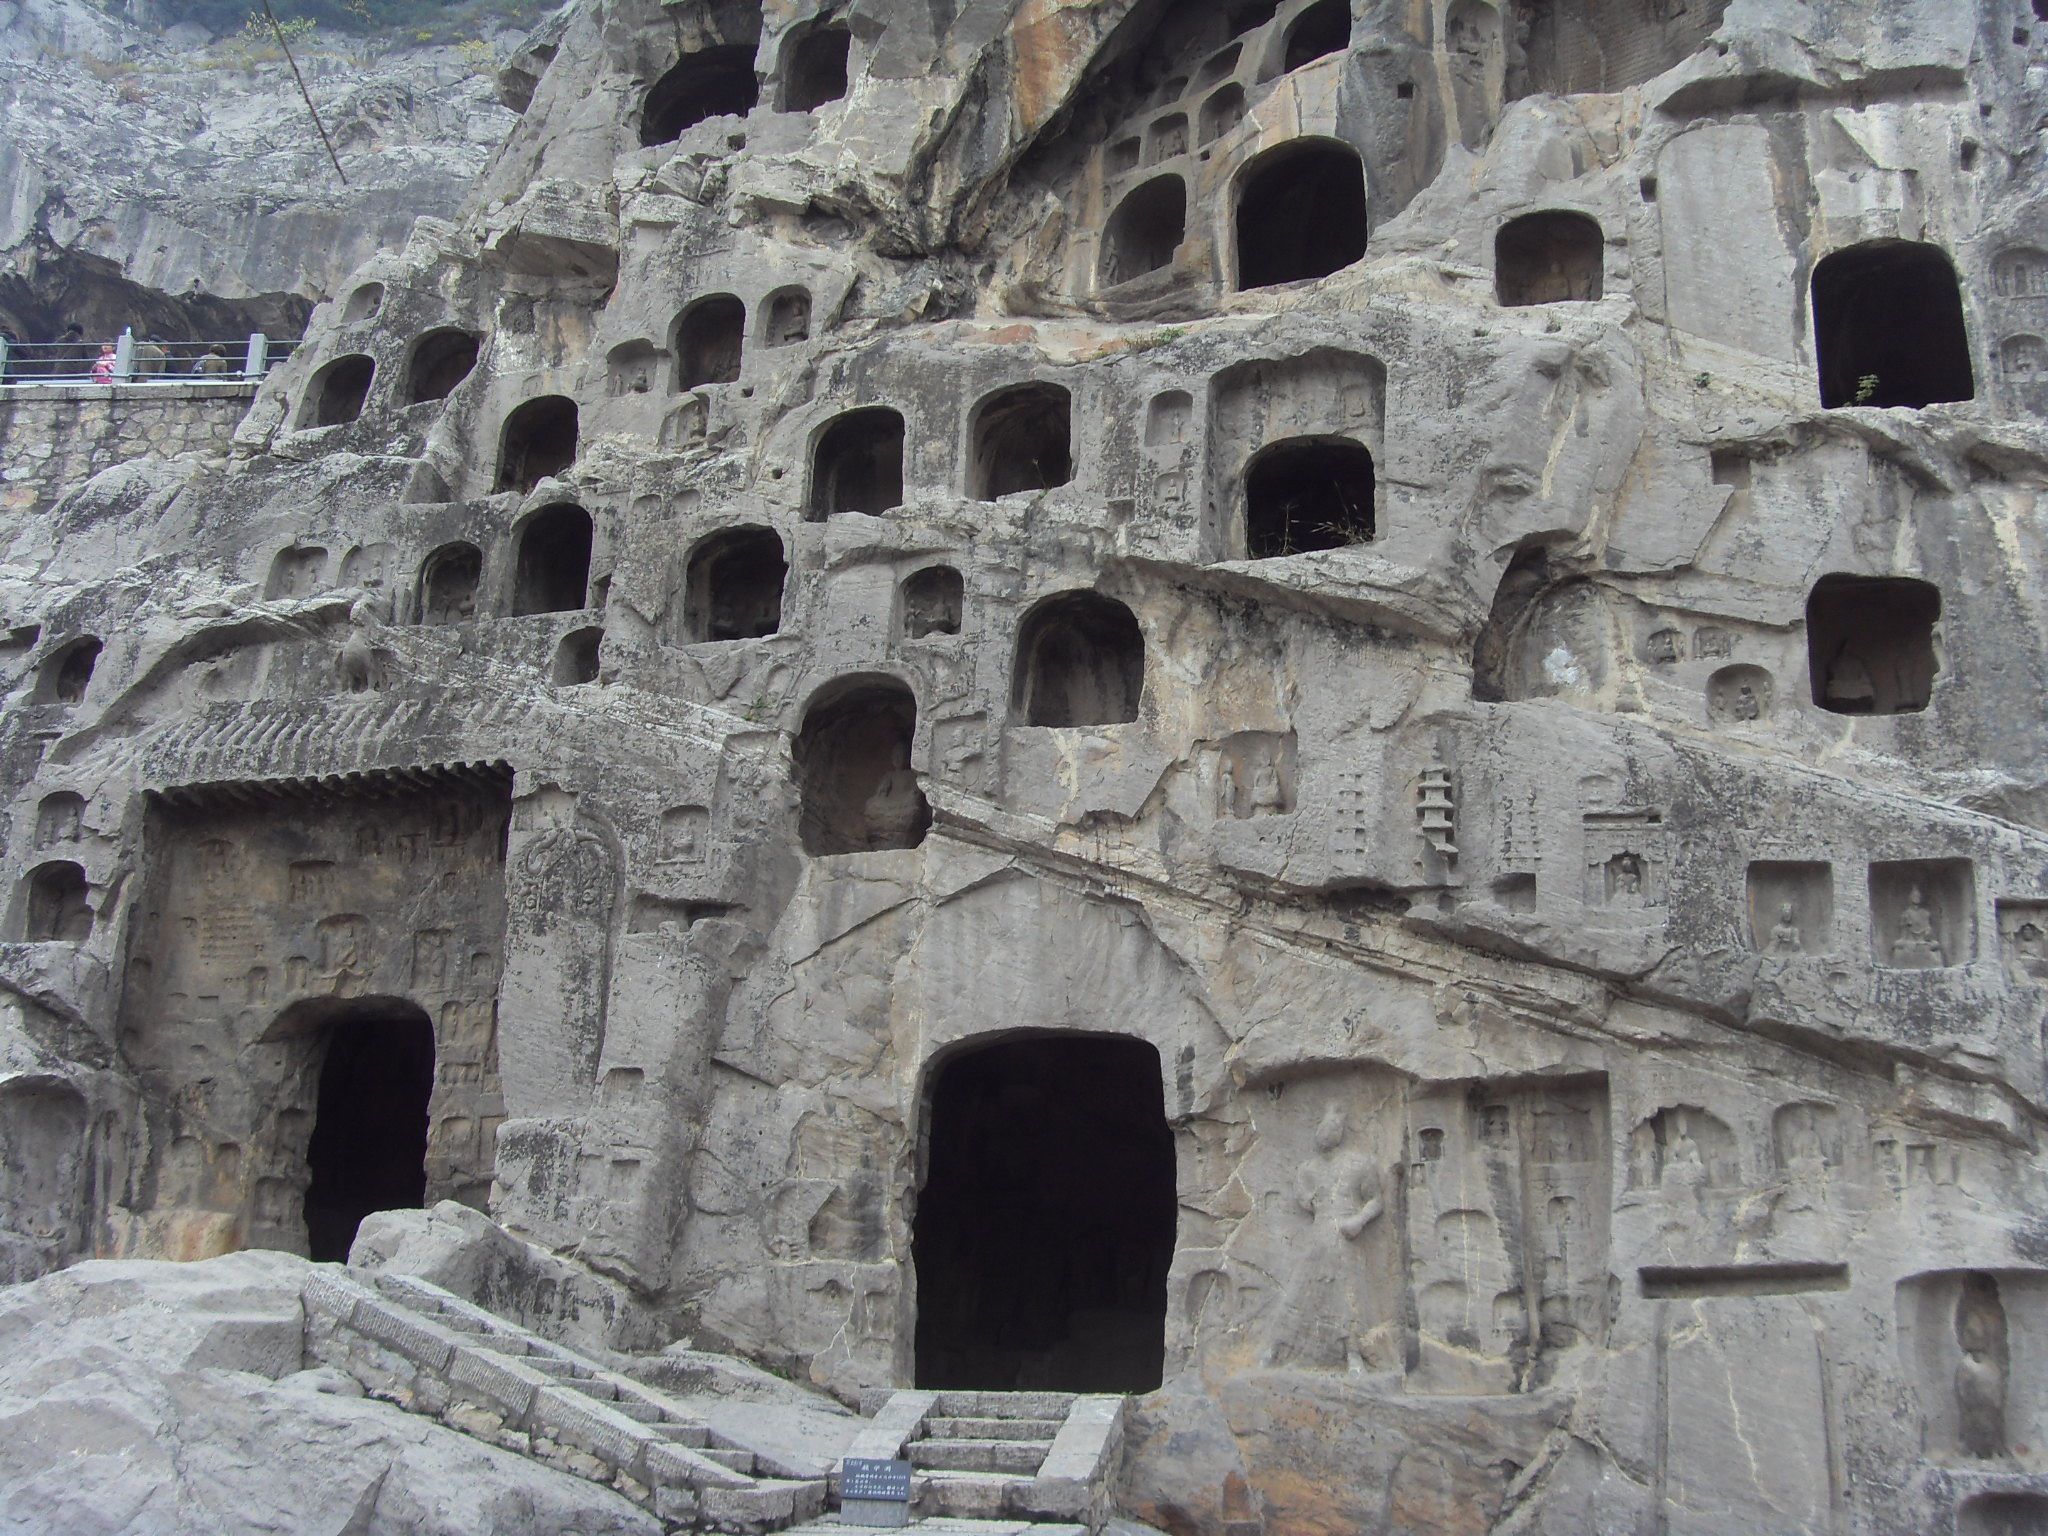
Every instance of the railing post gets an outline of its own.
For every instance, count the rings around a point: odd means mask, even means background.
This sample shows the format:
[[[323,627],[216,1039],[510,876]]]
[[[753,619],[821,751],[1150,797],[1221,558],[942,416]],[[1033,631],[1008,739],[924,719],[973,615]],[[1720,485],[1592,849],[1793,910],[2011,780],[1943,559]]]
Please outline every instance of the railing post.
[[[0,334],[0,385],[9,382],[9,338],[4,334]]]
[[[116,342],[116,354],[113,372],[116,379],[129,380],[135,376],[135,340],[131,327],[125,327]]]
[[[267,339],[262,332],[253,332],[249,337],[244,373],[246,377],[260,380],[264,375],[267,359]]]

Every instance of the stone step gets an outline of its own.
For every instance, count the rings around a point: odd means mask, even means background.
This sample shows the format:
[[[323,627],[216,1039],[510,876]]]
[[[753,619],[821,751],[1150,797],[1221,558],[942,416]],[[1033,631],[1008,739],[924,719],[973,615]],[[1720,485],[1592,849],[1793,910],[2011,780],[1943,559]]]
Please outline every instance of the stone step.
[[[524,1363],[552,1377],[566,1381],[590,1378],[592,1368],[571,1361],[544,1354],[532,1354],[525,1357]]]
[[[1060,1421],[1053,1419],[953,1418],[933,1417],[926,1420],[926,1434],[934,1439],[989,1440],[1052,1440],[1058,1433]]]
[[[927,1515],[997,1520],[1016,1508],[1014,1501],[1027,1493],[1031,1485],[1029,1478],[970,1472],[928,1473],[918,1507]]]
[[[475,1336],[474,1342],[478,1346],[503,1355],[523,1357],[528,1356],[530,1347],[527,1341],[520,1337],[493,1333],[485,1333]]]
[[[657,1434],[670,1443],[693,1449],[707,1448],[710,1441],[708,1429],[703,1425],[674,1421],[657,1421],[652,1426]]]
[[[712,1446],[696,1447],[699,1455],[733,1471],[752,1476],[755,1472],[755,1458],[751,1452]]]
[[[911,1442],[905,1449],[907,1457],[918,1469],[1030,1475],[1037,1472],[1051,1448],[1051,1440],[1011,1440],[928,1438]]]
[[[613,1382],[570,1374],[564,1381],[564,1385],[593,1398],[617,1406],[618,1387]],[[627,1416],[638,1418],[636,1413]],[[540,1364],[537,1356],[534,1363]]]
[[[622,1394],[610,1404],[614,1410],[634,1420],[658,1429],[665,1417],[663,1409],[658,1405]]]
[[[966,1418],[1064,1420],[1076,1401],[1076,1394],[1051,1392],[940,1391],[933,1411],[936,1416]]]

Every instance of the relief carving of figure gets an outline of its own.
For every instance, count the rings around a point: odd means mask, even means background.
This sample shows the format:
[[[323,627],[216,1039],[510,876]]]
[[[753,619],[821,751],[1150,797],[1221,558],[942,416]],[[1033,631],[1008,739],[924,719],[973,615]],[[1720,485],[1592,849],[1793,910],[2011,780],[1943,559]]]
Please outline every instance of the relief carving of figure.
[[[1324,1114],[1314,1134],[1315,1154],[1297,1175],[1294,1204],[1310,1223],[1308,1236],[1279,1300],[1265,1356],[1267,1364],[1363,1371],[1366,1367],[1361,1336],[1365,1285],[1360,1240],[1385,1211],[1381,1175],[1366,1156],[1345,1150],[1346,1124],[1344,1111],[1333,1107]]]
[[[1797,923],[1793,902],[1787,901],[1780,904],[1776,921],[1771,932],[1769,953],[1775,956],[1801,955],[1804,951],[1803,939]]]
[[[1933,916],[1922,888],[1916,885],[1911,889],[1906,906],[1899,913],[1897,935],[1891,947],[1891,960],[1894,965],[1912,967],[1937,967],[1946,964],[1944,951],[1936,934]]]
[[[378,602],[366,593],[352,605],[349,618],[349,631],[336,656],[336,673],[342,688],[351,693],[378,691],[387,686],[389,654],[374,643],[381,626],[376,610]]]
[[[884,772],[863,806],[864,825],[869,847],[879,849],[905,847],[913,844],[926,812],[925,801],[913,770],[909,766],[909,746],[899,741],[893,748],[890,768]]]
[[[1828,1172],[1828,1165],[1818,1130],[1808,1121],[1795,1126],[1790,1133],[1785,1159],[1787,1193],[1782,1208],[1787,1213],[1820,1209],[1823,1205]]]
[[[1966,1277],[1955,1315],[1955,1336],[1962,1355],[1953,1379],[1958,1411],[1958,1441],[1965,1455],[1982,1458],[2001,1457],[2007,1450],[2005,1421],[2010,1360],[2006,1317],[1994,1278],[1974,1274]]]
[[[1284,811],[1284,793],[1277,764],[1270,762],[1262,762],[1253,770],[1250,787],[1250,801],[1252,814],[1256,816],[1280,814]]]

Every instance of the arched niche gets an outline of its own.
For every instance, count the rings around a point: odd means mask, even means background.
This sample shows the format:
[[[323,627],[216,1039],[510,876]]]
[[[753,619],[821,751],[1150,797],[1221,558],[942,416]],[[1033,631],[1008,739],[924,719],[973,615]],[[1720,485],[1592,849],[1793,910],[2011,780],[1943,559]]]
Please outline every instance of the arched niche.
[[[558,642],[550,673],[550,682],[559,687],[579,686],[599,681],[601,653],[604,631],[601,626],[588,626],[571,631]]]
[[[606,355],[606,382],[608,396],[615,398],[636,394],[646,394],[656,389],[667,356],[646,338],[636,338],[612,347]]]
[[[541,480],[562,474],[573,464],[578,448],[578,410],[574,401],[564,396],[543,396],[522,403],[507,416],[502,433],[496,491],[531,492]]]
[[[473,371],[480,353],[481,339],[477,333],[460,328],[448,327],[427,332],[414,343],[407,369],[407,404],[415,404],[444,399]]]
[[[279,551],[273,558],[264,588],[265,599],[271,601],[307,596],[319,590],[325,577],[328,561],[328,551],[320,546],[294,545]]]
[[[582,610],[587,604],[594,529],[590,514],[579,505],[559,503],[538,510],[523,522],[515,538],[514,587],[511,611],[516,616]]]
[[[27,942],[83,943],[91,937],[94,919],[84,867],[70,860],[51,860],[36,867],[27,875],[22,895],[20,936]]]
[[[877,515],[902,504],[904,488],[905,421],[895,409],[876,406],[851,410],[833,419],[817,437],[813,451],[808,517],[815,522],[843,512]]]
[[[463,622],[475,616],[482,569],[482,555],[477,546],[466,542],[455,542],[436,548],[422,564],[419,582],[419,615],[421,624],[439,625]]]
[[[35,826],[35,846],[40,848],[78,842],[82,834],[85,799],[72,791],[58,791],[45,796],[38,805]]]
[[[1331,437],[1302,437],[1271,444],[1255,455],[1246,469],[1244,519],[1247,557],[1259,559],[1341,548],[1368,542],[1375,537],[1375,474],[1371,451],[1353,440]]]
[[[1198,144],[1208,145],[1232,130],[1243,120],[1247,105],[1246,94],[1242,86],[1232,83],[1218,88],[1203,104],[1199,111]]]
[[[1144,637],[1133,612],[1124,603],[1095,591],[1073,591],[1046,598],[1027,613],[1020,628],[1013,666],[1012,719],[1023,726],[1073,727],[1130,722],[1137,718],[1144,682]]]
[[[344,308],[343,319],[345,323],[358,323],[375,318],[380,310],[385,293],[384,284],[376,282],[371,282],[359,286],[352,293]]]
[[[360,416],[374,378],[376,364],[368,355],[350,354],[332,360],[318,370],[309,384],[306,397],[309,407],[304,425],[326,427],[351,423]]]
[[[744,302],[730,294],[715,294],[696,300],[678,316],[675,326],[673,349],[676,361],[675,389],[681,393],[708,384],[734,382],[740,377],[743,353],[746,312]]]
[[[1282,71],[1293,72],[1323,57],[1346,52],[1350,46],[1351,20],[1350,0],[1318,0],[1297,15],[1287,28],[1282,55]]]
[[[37,696],[39,702],[73,705],[83,702],[102,650],[102,643],[97,637],[84,636],[67,643],[44,661],[38,677]]]
[[[958,569],[945,565],[934,565],[916,572],[903,581],[900,593],[901,634],[908,639],[922,639],[934,635],[954,635],[960,633],[964,598],[964,581]]]
[[[1305,139],[1279,145],[1251,161],[1237,182],[1235,221],[1238,290],[1247,290],[1321,278],[1353,264],[1366,254],[1368,223],[1364,167],[1357,152],[1347,144],[1332,139]]]
[[[1169,267],[1186,235],[1187,195],[1182,177],[1170,174],[1153,178],[1126,195],[1105,225],[1098,258],[1098,285],[1104,288],[1114,287]]]
[[[1920,408],[1935,403],[1973,399],[1975,387],[1959,282],[1949,256],[1937,246],[1891,239],[1869,242],[1834,252],[1815,265],[1811,285],[1811,302],[1821,402],[1825,408],[1852,406]]]
[[[800,343],[810,339],[812,304],[810,292],[799,286],[791,286],[776,291],[764,301],[761,328],[764,345],[772,348]]]
[[[685,570],[683,640],[688,643],[754,639],[774,635],[780,630],[787,563],[782,539],[771,529],[759,526],[724,530],[706,537],[692,549]]]
[[[783,51],[781,110],[793,113],[814,111],[846,95],[849,83],[850,29],[841,23],[807,27],[792,38]]]
[[[1603,289],[1604,241],[1599,223],[1589,216],[1578,212],[1552,210],[1522,215],[1503,224],[1495,236],[1496,301],[1505,307],[1600,299]]]
[[[759,82],[754,70],[755,44],[739,43],[709,47],[686,55],[651,86],[643,101],[640,128],[640,144],[648,147],[673,142],[694,125],[716,116],[743,116],[752,111],[759,102]]]
[[[1606,686],[1617,652],[1613,621],[1598,584],[1555,566],[1546,547],[1532,544],[1517,552],[1498,584],[1489,616],[1474,643],[1472,697],[1479,702],[1508,702],[1565,695],[1589,696]]]
[[[970,493],[978,500],[991,501],[1010,494],[1051,489],[1071,480],[1071,396],[1062,385],[1038,382],[1007,387],[984,398],[975,408],[971,420]]]
[[[877,673],[842,679],[820,690],[808,707],[792,753],[799,798],[799,832],[804,851],[815,856],[919,846],[930,826],[930,811],[910,762],[917,717],[916,698],[906,684]]]

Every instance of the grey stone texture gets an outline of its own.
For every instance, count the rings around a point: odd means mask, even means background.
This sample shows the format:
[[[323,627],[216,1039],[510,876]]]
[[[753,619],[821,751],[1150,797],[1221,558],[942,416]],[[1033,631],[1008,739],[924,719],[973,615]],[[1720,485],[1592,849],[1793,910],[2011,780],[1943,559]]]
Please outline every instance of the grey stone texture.
[[[48,513],[65,492],[111,468],[141,460],[193,453],[225,457],[230,442],[256,391],[253,383],[131,386],[0,386],[0,503],[10,515],[32,520]]]
[[[431,1033],[422,1192],[489,1215],[364,1225],[359,1259],[428,1278],[581,1350],[673,1347],[646,1379],[722,1374],[692,1353],[724,1350],[868,1408],[926,1389],[927,1457],[983,1461],[997,1507],[1023,1458],[948,1390],[1123,1394],[1118,1514],[1176,1532],[1992,1532],[2048,1521],[2048,1189],[2042,1159],[2048,863],[2040,501],[2048,476],[2048,223],[2033,138],[2048,101],[2048,23],[2012,0],[1279,4],[590,0],[523,58],[525,109],[459,218],[424,218],[341,285],[217,456],[136,461],[3,515],[0,756],[10,880],[0,952],[0,1254],[22,1279],[76,1259],[317,1248],[316,1139],[351,1110],[321,1098],[354,1031],[408,1020]],[[579,1405],[581,1453],[603,1458],[616,1414]]]

